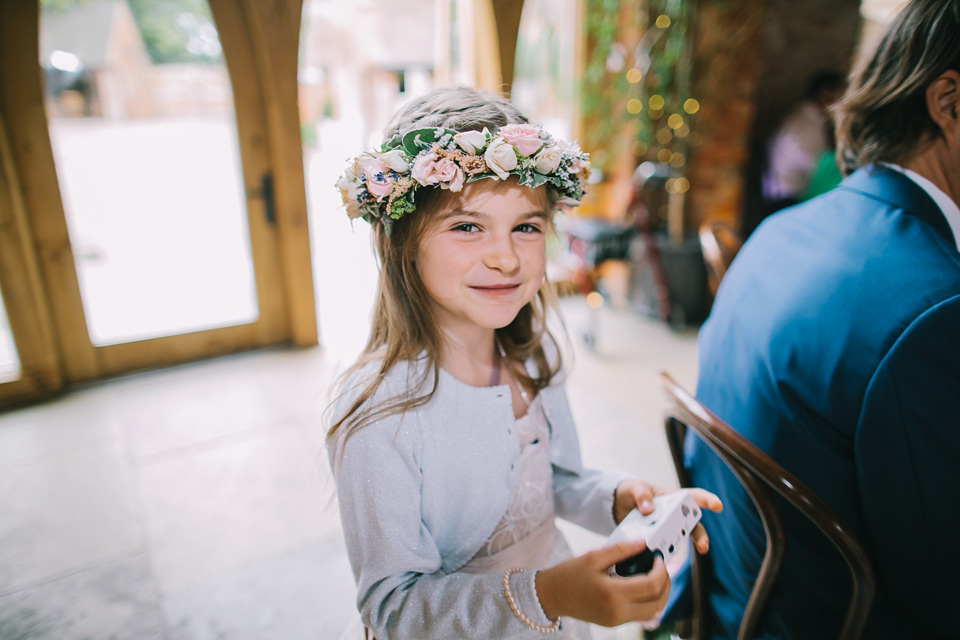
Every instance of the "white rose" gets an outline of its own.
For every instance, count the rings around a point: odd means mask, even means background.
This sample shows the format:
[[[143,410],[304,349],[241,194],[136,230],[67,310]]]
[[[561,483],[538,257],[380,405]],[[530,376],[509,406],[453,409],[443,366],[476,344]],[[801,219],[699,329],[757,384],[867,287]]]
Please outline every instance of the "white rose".
[[[498,137],[493,139],[484,154],[484,158],[487,165],[500,179],[506,179],[511,171],[517,167],[517,158],[515,148],[501,137]]]
[[[538,152],[533,159],[533,165],[535,170],[539,173],[547,175],[554,172],[558,168],[561,158],[561,152],[558,146],[552,145]]]
[[[454,135],[453,140],[465,153],[472,155],[476,155],[485,147],[487,134],[486,131],[467,131],[458,133]]]
[[[398,173],[405,173],[409,168],[405,153],[400,149],[394,149],[381,155],[380,156],[380,160],[392,170]]]

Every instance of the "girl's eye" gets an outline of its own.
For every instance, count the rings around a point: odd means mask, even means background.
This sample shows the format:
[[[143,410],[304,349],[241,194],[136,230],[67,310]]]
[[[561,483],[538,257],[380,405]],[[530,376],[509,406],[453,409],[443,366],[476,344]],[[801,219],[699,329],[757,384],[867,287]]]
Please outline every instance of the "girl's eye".
[[[472,223],[468,223],[460,223],[453,227],[453,230],[461,232],[470,233],[477,231],[479,228],[476,224]]]
[[[539,233],[540,229],[537,225],[533,224],[525,223],[517,226],[516,231],[524,233]]]

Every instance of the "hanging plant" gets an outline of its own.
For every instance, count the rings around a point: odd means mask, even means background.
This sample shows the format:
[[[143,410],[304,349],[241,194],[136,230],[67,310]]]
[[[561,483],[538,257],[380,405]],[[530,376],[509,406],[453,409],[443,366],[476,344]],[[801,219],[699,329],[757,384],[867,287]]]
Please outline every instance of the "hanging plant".
[[[648,160],[670,165],[680,171],[686,164],[693,117],[700,105],[691,94],[691,38],[689,24],[690,2],[682,0],[586,0],[586,32],[589,51],[581,92],[585,125],[584,144],[592,153],[594,165],[606,172],[625,142],[638,163]]]

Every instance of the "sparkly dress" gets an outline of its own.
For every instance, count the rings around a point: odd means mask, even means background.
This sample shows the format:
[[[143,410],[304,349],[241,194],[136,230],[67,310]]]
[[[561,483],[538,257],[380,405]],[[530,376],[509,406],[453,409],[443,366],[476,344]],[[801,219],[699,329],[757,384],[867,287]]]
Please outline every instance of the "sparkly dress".
[[[527,413],[516,420],[516,427],[521,449],[518,478],[510,504],[494,530],[472,559],[459,570],[468,573],[501,573],[513,567],[526,569],[547,568],[572,557],[572,552],[555,524],[553,486],[553,472],[549,455],[549,428],[541,402],[541,396],[537,395],[529,407]],[[587,640],[591,638],[588,624],[577,619],[563,618],[563,635],[549,636],[573,640]]]

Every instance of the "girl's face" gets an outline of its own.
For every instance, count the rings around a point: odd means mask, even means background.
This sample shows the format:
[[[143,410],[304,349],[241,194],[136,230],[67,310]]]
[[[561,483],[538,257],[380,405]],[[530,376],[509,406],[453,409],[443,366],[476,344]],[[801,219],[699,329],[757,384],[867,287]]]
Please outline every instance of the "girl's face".
[[[433,313],[439,327],[443,332],[463,335],[481,329],[498,329],[511,323],[521,308],[535,297],[545,276],[545,237],[548,226],[550,204],[544,187],[533,189],[519,185],[512,179],[505,182],[482,180],[468,184],[458,195],[451,194],[428,224],[418,248],[417,265],[420,276],[431,299]]]

